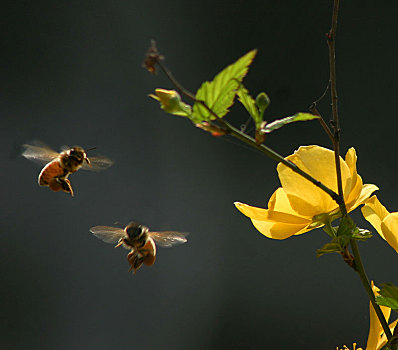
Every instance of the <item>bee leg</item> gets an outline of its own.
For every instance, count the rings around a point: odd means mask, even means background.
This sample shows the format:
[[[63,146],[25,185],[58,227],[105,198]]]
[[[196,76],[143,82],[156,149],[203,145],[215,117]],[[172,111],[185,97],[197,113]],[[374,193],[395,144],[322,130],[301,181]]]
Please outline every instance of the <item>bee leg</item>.
[[[63,191],[71,194],[72,198],[74,195],[74,193],[69,180],[65,178],[60,178],[57,180],[61,183],[62,189]]]
[[[127,256],[127,259],[131,266],[129,270],[129,273],[131,270],[135,274],[136,272],[141,266],[143,262],[143,257],[140,257],[135,251],[131,251]]]
[[[124,242],[122,237],[121,240],[120,238],[116,246],[114,247],[116,248],[122,245],[123,245]]]
[[[57,192],[62,190],[62,183],[59,182],[57,178],[53,178],[48,184],[48,185],[52,191]]]

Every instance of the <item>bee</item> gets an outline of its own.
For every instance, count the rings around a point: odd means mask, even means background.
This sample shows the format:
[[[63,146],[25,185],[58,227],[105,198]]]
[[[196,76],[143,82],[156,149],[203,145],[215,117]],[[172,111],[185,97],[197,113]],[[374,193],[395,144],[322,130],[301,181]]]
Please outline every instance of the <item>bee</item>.
[[[47,146],[36,141],[34,145],[24,144],[23,146],[24,150],[22,154],[25,158],[41,163],[47,163],[41,171],[38,177],[38,184],[41,186],[47,186],[55,192],[62,191],[69,193],[74,196],[73,190],[69,180],[68,176],[80,169],[99,171],[107,168],[113,164],[111,160],[103,156],[99,156],[88,158],[84,149],[78,146],[71,147],[63,146],[60,154]]]
[[[144,264],[148,266],[153,265],[156,259],[156,244],[162,247],[170,247],[187,242],[186,234],[174,231],[167,231],[155,232],[149,231],[148,227],[138,224],[134,222],[130,222],[124,229],[115,227],[101,226],[97,226],[90,228],[90,232],[100,239],[107,243],[117,243],[115,247],[121,246],[131,251],[127,254],[127,259],[130,265],[129,273],[131,270],[135,274],[138,269]]]

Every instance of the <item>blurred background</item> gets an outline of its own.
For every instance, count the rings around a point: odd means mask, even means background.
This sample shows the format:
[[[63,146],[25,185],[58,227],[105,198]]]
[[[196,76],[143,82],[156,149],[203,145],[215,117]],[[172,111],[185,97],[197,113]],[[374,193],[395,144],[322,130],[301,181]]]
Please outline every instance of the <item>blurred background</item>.
[[[166,114],[148,96],[156,87],[173,88],[163,74],[151,75],[141,67],[151,39],[155,39],[169,69],[185,87],[195,92],[203,81],[212,79],[220,70],[253,48],[260,50],[244,83],[253,95],[266,90],[272,102],[264,118],[270,120],[303,111],[324,92],[328,79],[328,56],[325,34],[331,26],[332,1],[203,1],[197,3],[186,1],[56,1],[4,1],[1,6],[0,120],[0,270],[0,349],[287,349],[331,349],[356,341],[365,348],[369,322],[367,297],[356,274],[334,253],[317,259],[314,252],[329,240],[322,230],[282,241],[267,239],[254,229],[249,220],[233,207],[234,200],[264,207],[278,184],[275,162],[233,140],[213,137],[195,127],[187,120]],[[396,19],[397,3],[388,1],[385,6],[363,1],[342,1],[337,34],[337,78],[342,134],[342,154],[352,145],[358,150],[358,169],[365,182],[380,186],[378,197],[392,211],[398,210],[396,113],[397,69]],[[111,157],[115,165],[101,173],[79,171],[70,177],[76,197],[37,186],[40,166],[21,157],[21,145],[38,139],[57,150],[64,144],[98,148],[95,152]],[[98,225],[126,224],[133,219],[155,230],[174,230],[189,232],[189,243],[170,249],[159,249],[155,266],[141,268],[136,275],[128,274],[127,251],[116,249],[92,236],[88,228]],[[287,126],[268,137],[268,145],[286,156],[302,145],[315,144],[331,147],[318,122],[310,122]],[[396,252],[377,235],[359,246],[369,277],[378,283],[395,281]],[[227,118],[238,127],[248,119],[242,108],[236,105]],[[330,100],[328,96],[317,105],[326,120],[330,120]],[[353,216],[361,227],[371,228],[356,212]]]

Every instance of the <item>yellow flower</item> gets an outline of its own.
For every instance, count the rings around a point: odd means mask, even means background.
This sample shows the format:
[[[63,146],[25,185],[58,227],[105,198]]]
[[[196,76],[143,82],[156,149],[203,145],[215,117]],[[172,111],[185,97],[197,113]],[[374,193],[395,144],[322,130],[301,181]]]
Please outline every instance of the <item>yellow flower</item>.
[[[367,221],[369,221],[379,234],[384,239],[398,252],[398,212],[389,213],[385,207],[380,203],[376,196],[372,196],[371,198],[366,201],[364,206],[361,208],[363,215]]]
[[[256,229],[269,238],[278,239],[285,239],[293,235],[301,234],[321,226],[326,222],[330,222],[340,216],[339,208],[336,202],[326,193],[309,181],[299,175],[283,164],[279,162],[277,169],[280,181],[282,186],[275,191],[268,202],[268,210],[251,206],[235,201],[235,206],[245,215],[249,217]],[[338,193],[334,155],[334,151],[318,146],[301,146],[296,152],[286,158],[295,164],[301,169],[334,191]],[[344,160],[340,157],[343,190],[347,211],[352,211],[366,200],[378,187],[372,184],[364,185],[361,178],[357,173],[356,164],[357,158],[355,148],[350,148]]]
[[[387,338],[380,323],[376,313],[373,307],[372,303],[370,303],[370,325],[368,338],[366,350],[378,350],[382,348],[387,342]],[[391,310],[389,307],[384,306],[380,306],[382,312],[387,322],[388,322],[390,316]],[[373,280],[371,283],[373,292],[375,296],[378,296],[380,291],[378,287],[374,285]],[[398,320],[396,320],[389,325],[390,331],[393,332]]]
[[[342,349],[339,349],[337,346],[336,350],[350,350],[346,345],[345,346],[344,344]],[[353,343],[353,348],[352,350],[364,350],[361,348],[356,348],[356,343]]]

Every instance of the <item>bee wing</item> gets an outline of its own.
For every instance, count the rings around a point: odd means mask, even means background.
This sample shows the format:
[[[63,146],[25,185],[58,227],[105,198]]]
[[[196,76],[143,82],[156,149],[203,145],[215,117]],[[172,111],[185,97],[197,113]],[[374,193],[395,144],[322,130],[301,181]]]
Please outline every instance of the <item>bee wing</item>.
[[[119,242],[120,239],[126,237],[126,233],[125,233],[124,229],[115,227],[101,226],[97,226],[90,228],[90,232],[103,241],[107,243],[115,243]]]
[[[46,145],[38,141],[35,141],[33,145],[27,144],[23,145],[24,150],[21,155],[30,160],[41,163],[47,163],[59,156],[59,153],[55,151]]]
[[[170,247],[187,242],[186,236],[188,235],[187,233],[183,233],[174,231],[162,231],[160,232],[148,232],[148,234],[156,243],[158,245],[161,247]]]
[[[67,145],[62,145],[60,148],[61,152],[65,151],[69,151],[67,150],[71,149],[71,147]]]
[[[85,162],[83,163],[82,168],[82,169],[86,170],[99,171],[103,170],[113,165],[113,161],[110,159],[104,156],[96,156],[92,157],[88,157],[89,161],[90,161],[90,165]]]

